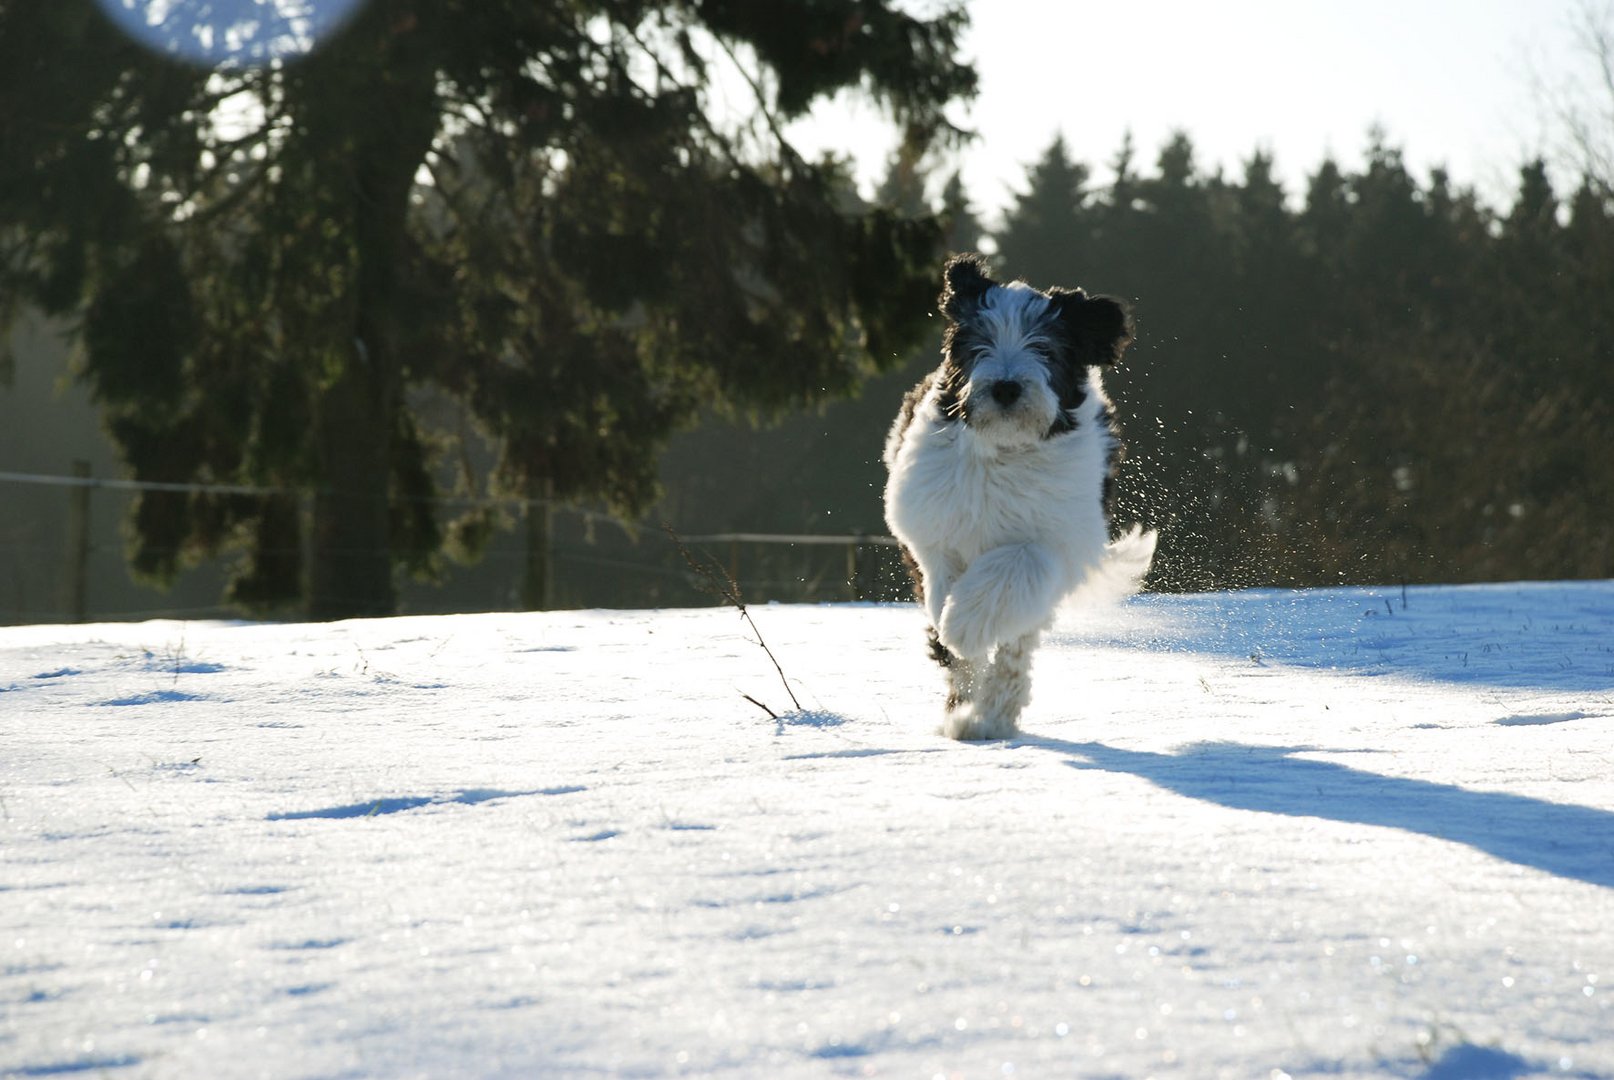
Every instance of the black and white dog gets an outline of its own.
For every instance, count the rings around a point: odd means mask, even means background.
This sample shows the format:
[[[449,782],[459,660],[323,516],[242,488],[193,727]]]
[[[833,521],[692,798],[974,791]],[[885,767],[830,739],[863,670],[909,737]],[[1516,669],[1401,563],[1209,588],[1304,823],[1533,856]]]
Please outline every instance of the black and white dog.
[[[1129,314],[1119,301],[1059,287],[1043,293],[1019,281],[1001,285],[990,278],[980,255],[959,255],[946,264],[940,310],[947,320],[941,365],[907,395],[885,445],[887,522],[905,551],[928,622],[931,654],[946,670],[949,687],[942,733],[958,740],[1011,738],[1030,695],[1031,655],[1063,599],[1099,580],[1136,588],[1152,559],[1156,535],[1137,529],[1111,543],[1106,501],[1120,445],[1098,368],[1116,363],[1133,337]]]

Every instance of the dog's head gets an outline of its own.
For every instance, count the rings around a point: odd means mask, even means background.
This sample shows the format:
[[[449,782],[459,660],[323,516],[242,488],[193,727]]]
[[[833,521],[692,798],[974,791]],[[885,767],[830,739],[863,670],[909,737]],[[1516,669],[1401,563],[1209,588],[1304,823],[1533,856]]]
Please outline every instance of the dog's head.
[[[1116,364],[1132,339],[1129,315],[1119,300],[1101,296],[1090,297],[1080,289],[1053,288],[1044,293],[1018,281],[1002,285],[990,279],[981,256],[972,254],[953,257],[946,265],[939,310],[947,318],[940,403],[946,415],[960,419],[987,442],[1000,445],[1024,444],[1074,431],[1074,411],[1086,399],[1091,367]]]

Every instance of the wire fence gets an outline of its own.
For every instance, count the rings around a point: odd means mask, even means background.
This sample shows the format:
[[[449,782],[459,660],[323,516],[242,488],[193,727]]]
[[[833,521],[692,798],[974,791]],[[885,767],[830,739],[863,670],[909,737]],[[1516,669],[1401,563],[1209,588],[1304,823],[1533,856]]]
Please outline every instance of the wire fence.
[[[729,574],[747,602],[811,602],[900,599],[909,594],[895,539],[876,533],[819,534],[754,531],[692,532],[670,537],[659,528],[623,522],[603,512],[546,499],[492,496],[444,496],[429,500],[446,511],[480,508],[496,509],[503,523],[475,561],[461,566],[444,560],[436,583],[399,580],[399,612],[422,614],[534,607],[528,575],[536,561],[549,568],[542,606],[559,608],[704,606],[718,603],[680,548],[680,544]],[[76,462],[71,475],[0,470],[0,623],[230,617],[243,613],[220,601],[238,551],[199,561],[165,591],[137,583],[128,572],[122,528],[131,500],[148,491],[254,497],[293,496],[307,509],[320,491],[222,483],[172,483],[90,475],[88,464]],[[546,520],[542,530],[522,528],[527,517],[542,513]],[[540,536],[544,551],[533,552],[534,535]]]

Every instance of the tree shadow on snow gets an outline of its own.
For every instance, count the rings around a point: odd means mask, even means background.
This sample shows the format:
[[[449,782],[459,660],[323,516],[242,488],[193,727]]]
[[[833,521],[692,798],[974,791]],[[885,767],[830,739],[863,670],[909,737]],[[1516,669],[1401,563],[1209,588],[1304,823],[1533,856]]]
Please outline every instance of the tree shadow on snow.
[[[1119,749],[1099,743],[1030,738],[1021,742],[1072,756],[1071,767],[1137,775],[1170,792],[1231,808],[1394,828],[1464,845],[1515,864],[1607,888],[1614,888],[1614,813],[1585,806],[1556,803],[1509,793],[1477,790],[1420,780],[1394,777],[1294,756],[1317,748],[1201,743],[1168,754]]]
[[[422,808],[455,805],[474,805],[539,795],[561,795],[584,791],[583,787],[570,785],[531,791],[510,791],[491,789],[466,789],[446,795],[410,797],[383,797],[356,803],[306,810],[271,812],[265,818],[270,821],[286,821],[320,819],[333,820],[362,819],[386,816]]]
[[[1418,1080],[1510,1080],[1546,1071],[1535,1064],[1507,1051],[1464,1043],[1449,1048],[1420,1075]]]

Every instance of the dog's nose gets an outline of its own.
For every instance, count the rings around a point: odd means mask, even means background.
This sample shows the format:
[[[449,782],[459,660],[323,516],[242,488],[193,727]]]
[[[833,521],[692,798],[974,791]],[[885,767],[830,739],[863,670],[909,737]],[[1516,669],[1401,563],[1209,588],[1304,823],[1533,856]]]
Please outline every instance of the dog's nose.
[[[998,405],[1006,408],[1014,404],[1020,397],[1022,393],[1022,387],[1019,382],[1011,380],[998,380],[991,385],[990,392],[993,399]]]

